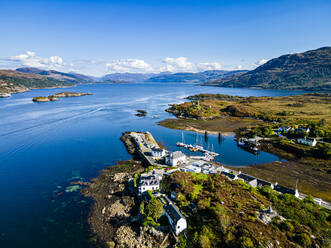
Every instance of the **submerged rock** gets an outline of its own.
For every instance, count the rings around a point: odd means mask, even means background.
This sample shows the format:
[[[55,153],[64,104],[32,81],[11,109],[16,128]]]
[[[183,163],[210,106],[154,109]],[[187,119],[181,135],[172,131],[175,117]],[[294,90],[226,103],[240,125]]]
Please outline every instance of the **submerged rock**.
[[[147,111],[143,110],[136,110],[137,112],[136,116],[141,117],[143,117],[147,115]]]
[[[65,192],[69,193],[70,192],[74,192],[82,188],[80,187],[82,186],[76,185],[71,185],[73,186],[68,186],[65,190]]]

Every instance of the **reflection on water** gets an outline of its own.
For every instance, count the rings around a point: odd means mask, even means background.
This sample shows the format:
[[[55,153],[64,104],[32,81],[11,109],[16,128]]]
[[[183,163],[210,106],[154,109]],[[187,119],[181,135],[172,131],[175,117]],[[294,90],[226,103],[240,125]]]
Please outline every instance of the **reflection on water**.
[[[91,92],[95,95],[73,98],[64,98],[59,101],[44,103],[34,103],[30,100],[35,96],[56,94],[62,89],[51,89],[35,90],[0,100],[0,191],[1,195],[0,214],[0,247],[88,247],[88,237],[86,220],[91,204],[89,200],[82,198],[76,188],[71,187],[70,182],[78,180],[88,180],[98,175],[98,171],[106,166],[112,165],[116,161],[130,158],[119,139],[122,132],[130,130],[149,131],[170,150],[178,149],[175,144],[182,136],[181,131],[167,129],[157,125],[157,121],[171,117],[165,110],[170,103],[178,103],[184,101],[183,97],[198,93],[219,93],[246,96],[255,95],[255,96],[266,95],[272,96],[294,94],[294,92],[263,90],[233,89],[193,86],[189,84],[155,83],[146,84],[78,85],[65,91]],[[231,136],[220,137],[213,135],[205,136],[189,132],[184,132],[186,142],[202,144],[206,148],[215,149],[220,155],[216,161],[231,165],[245,165],[277,160],[275,156],[265,153],[256,156],[239,149]],[[146,109],[148,113],[144,118],[135,117],[136,109]],[[158,115],[160,119],[154,119],[153,115]]]

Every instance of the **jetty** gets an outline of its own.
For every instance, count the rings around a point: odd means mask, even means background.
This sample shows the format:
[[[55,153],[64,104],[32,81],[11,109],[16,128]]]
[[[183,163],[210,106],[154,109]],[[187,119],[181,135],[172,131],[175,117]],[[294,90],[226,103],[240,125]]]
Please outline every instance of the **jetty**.
[[[194,144],[186,144],[184,139],[184,135],[182,132],[182,142],[178,142],[175,144],[179,147],[183,147],[189,149],[190,151],[197,152],[201,152],[205,154],[206,156],[210,157],[210,156],[214,158],[215,157],[221,155],[213,151],[210,151],[206,149],[204,149],[204,147],[197,144],[193,145]]]

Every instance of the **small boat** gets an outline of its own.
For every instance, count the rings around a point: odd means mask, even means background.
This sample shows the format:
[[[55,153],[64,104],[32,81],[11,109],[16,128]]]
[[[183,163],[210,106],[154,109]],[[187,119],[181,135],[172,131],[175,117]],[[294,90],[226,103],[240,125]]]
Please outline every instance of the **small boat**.
[[[185,145],[185,144],[181,142],[177,142],[176,145],[180,147],[184,147]]]
[[[190,147],[189,150],[195,152],[196,152],[198,151],[199,150],[193,147]]]
[[[255,140],[251,139],[241,138],[237,141],[237,145],[242,147],[246,150],[252,153],[257,154],[261,149],[260,143]]]
[[[194,149],[195,148],[199,150],[203,150],[203,147],[198,145],[194,145]]]
[[[240,138],[237,142],[238,145],[241,146],[245,146],[246,144],[247,139],[245,138]]]
[[[160,117],[158,115],[154,115],[153,118],[156,119]]]
[[[6,93],[4,94],[0,94],[0,98],[7,98],[11,96],[11,94],[7,93],[9,94]]]

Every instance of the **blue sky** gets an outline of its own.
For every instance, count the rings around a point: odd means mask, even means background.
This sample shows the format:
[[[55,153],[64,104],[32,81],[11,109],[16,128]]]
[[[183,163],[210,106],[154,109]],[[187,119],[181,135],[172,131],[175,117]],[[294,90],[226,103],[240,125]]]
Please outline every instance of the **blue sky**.
[[[199,71],[207,69],[229,69],[244,68],[251,69],[267,60],[287,53],[300,52],[331,45],[331,1],[313,0],[289,0],[239,1],[188,0],[166,1],[162,0],[144,1],[59,0],[33,1],[0,0],[0,25],[1,31],[0,68],[13,68],[21,66],[34,66],[47,69],[71,70],[87,74],[100,75],[110,72],[155,72],[164,70],[177,71]]]

